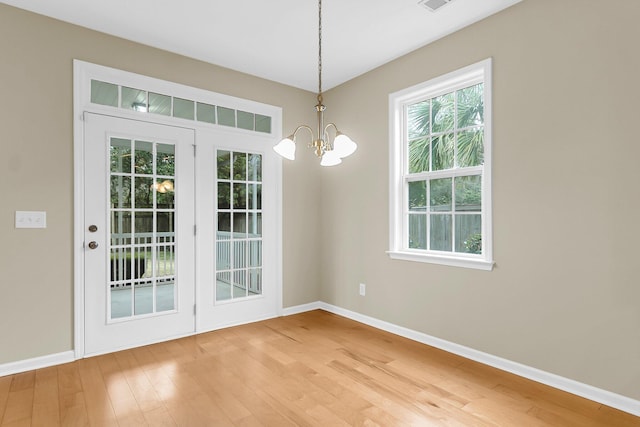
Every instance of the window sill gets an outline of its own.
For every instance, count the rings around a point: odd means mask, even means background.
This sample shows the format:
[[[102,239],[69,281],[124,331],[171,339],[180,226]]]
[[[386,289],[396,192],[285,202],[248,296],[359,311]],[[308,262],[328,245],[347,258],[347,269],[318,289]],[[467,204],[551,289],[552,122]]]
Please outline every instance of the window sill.
[[[483,259],[436,255],[405,251],[387,251],[387,253],[391,259],[419,262],[430,263],[450,266],[491,271],[494,265],[494,261],[487,261]]]

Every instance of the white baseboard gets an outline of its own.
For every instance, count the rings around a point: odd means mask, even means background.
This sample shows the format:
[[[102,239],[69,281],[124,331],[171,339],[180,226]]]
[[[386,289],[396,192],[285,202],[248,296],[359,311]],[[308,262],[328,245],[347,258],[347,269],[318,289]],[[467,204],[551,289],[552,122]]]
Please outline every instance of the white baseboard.
[[[292,315],[316,309],[321,309],[406,338],[470,359],[561,390],[565,391],[640,417],[640,401],[586,384],[486,353],[419,332],[326,303],[318,301],[316,302],[288,308],[283,311],[283,315]]]
[[[74,361],[75,359],[74,351],[67,351],[65,352],[57,353],[29,359],[3,364],[0,364],[0,377],[37,369],[53,366]]]
[[[325,309],[325,311],[331,311],[324,308],[325,304],[318,301],[310,303],[291,307],[284,308],[282,311],[282,316],[287,316],[301,313],[318,309]]]

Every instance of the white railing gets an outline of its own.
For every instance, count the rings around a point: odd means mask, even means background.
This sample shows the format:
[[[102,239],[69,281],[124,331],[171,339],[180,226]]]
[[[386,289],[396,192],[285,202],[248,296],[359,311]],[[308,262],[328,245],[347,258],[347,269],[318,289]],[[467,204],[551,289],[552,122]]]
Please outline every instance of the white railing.
[[[262,264],[262,244],[261,235],[255,234],[236,233],[217,231],[216,236],[216,271],[228,271],[228,274],[220,275],[217,280],[238,287],[244,288],[248,285],[239,281],[233,271],[238,268],[261,268]],[[260,293],[259,285],[249,283],[249,292]],[[248,280],[247,276],[243,275],[244,281]]]
[[[111,249],[117,252],[111,254],[110,276],[111,288],[128,288],[135,280],[137,286],[153,285],[152,279],[172,277],[175,273],[175,233],[170,232],[162,233],[129,233],[111,234]],[[236,233],[217,231],[216,236],[216,271],[228,271],[229,273],[217,279],[222,282],[244,288],[248,285],[237,280],[233,271],[237,269],[257,268],[262,269],[262,244],[261,235],[255,234]],[[260,293],[259,285],[253,284],[244,274],[244,280],[249,282],[249,292]],[[156,255],[154,272],[154,262],[151,248],[155,248]]]

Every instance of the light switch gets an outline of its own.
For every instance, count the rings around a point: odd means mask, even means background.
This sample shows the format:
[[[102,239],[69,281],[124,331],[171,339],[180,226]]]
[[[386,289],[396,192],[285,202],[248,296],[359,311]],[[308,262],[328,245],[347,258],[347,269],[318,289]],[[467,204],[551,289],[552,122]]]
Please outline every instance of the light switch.
[[[46,228],[46,211],[16,211],[15,218],[15,228]]]

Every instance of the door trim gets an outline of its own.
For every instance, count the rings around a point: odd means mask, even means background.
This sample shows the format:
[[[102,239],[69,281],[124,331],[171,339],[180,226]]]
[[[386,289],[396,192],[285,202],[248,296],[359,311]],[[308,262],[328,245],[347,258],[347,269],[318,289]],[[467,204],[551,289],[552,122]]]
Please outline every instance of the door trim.
[[[188,99],[201,99],[214,105],[223,105],[243,111],[251,111],[271,116],[271,133],[263,135],[274,144],[281,138],[282,126],[282,109],[278,107],[154,78],[98,65],[78,60],[73,60],[73,99],[74,177],[73,274],[74,315],[73,348],[75,360],[85,357],[85,345],[84,274],[84,202],[84,125],[83,116],[85,112],[100,114],[121,118],[192,129],[196,132],[196,144],[198,139],[198,131],[214,126],[220,131],[235,134],[248,134],[246,130],[151,114],[94,104],[91,103],[91,80],[95,79],[129,87],[138,87]],[[275,264],[276,296],[278,302],[277,316],[282,315],[282,279],[282,161],[278,159],[274,164],[278,191],[274,196],[276,200],[276,223],[279,231],[275,234],[278,251]],[[196,285],[196,300],[199,285]],[[202,332],[197,330],[194,334]]]

